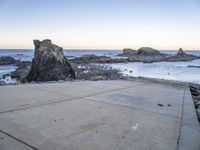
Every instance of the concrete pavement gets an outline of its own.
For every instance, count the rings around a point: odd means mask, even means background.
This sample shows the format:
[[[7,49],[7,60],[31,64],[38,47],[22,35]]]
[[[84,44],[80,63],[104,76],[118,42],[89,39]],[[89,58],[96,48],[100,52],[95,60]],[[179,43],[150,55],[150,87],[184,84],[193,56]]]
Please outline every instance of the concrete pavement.
[[[66,149],[73,150],[167,150],[200,150],[200,130],[195,111],[193,101],[190,94],[189,89],[186,84],[169,82],[157,82],[141,79],[137,79],[133,81],[122,80],[116,81],[85,81],[58,83],[32,84],[0,86],[0,150],[27,150],[32,149],[51,150],[62,150]]]

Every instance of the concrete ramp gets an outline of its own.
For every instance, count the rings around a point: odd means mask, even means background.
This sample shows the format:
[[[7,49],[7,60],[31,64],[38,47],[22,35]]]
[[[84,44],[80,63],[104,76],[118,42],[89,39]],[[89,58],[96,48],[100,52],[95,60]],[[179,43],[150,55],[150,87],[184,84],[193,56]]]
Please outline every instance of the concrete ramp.
[[[174,150],[178,149],[183,150],[200,150],[200,130],[195,111],[193,102],[187,84],[164,82],[157,82],[138,79],[133,81],[120,80],[118,81],[80,81],[76,82],[37,84],[0,86],[0,150],[27,150],[31,149],[40,150],[117,150]]]

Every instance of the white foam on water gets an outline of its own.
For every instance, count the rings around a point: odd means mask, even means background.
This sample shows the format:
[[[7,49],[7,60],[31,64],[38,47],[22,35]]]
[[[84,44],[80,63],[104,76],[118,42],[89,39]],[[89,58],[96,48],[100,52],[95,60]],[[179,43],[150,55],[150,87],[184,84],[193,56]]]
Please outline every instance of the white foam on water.
[[[8,84],[12,83],[16,83],[16,79],[13,79],[9,76],[7,76],[3,78],[3,75],[9,74],[13,71],[15,71],[17,67],[14,65],[1,65],[0,68],[0,82],[2,82]]]

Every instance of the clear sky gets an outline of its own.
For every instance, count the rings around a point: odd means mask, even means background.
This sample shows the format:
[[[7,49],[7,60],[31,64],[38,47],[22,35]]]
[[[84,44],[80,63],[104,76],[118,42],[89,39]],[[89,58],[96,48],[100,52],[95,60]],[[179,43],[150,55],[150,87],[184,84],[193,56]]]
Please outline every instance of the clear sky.
[[[135,49],[144,46],[148,46],[160,49],[177,49],[181,47],[185,49],[200,49],[200,0],[0,0],[0,48],[33,48],[33,39],[50,39],[55,43],[65,48],[95,48],[99,49],[103,48],[114,49],[131,48]]]

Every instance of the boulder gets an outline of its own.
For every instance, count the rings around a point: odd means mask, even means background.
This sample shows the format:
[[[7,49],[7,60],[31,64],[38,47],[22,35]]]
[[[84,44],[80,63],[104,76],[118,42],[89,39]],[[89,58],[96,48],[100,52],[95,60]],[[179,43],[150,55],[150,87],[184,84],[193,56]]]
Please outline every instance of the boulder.
[[[35,50],[34,57],[32,61],[32,64],[31,69],[27,76],[23,79],[23,82],[29,82],[33,81],[40,82],[50,81],[67,80],[73,78],[74,80],[75,76],[75,73],[67,59],[64,55],[63,50],[64,49],[56,45],[52,44],[51,40],[45,40],[41,41],[37,40],[34,40]]]
[[[27,76],[31,69],[31,62],[27,61],[23,61],[19,63],[17,63],[17,67],[18,67],[15,71],[11,72],[11,78],[16,78],[18,80],[22,80]]]
[[[15,64],[16,62],[16,61],[13,57],[7,56],[1,56],[0,59],[0,65],[6,65]]]

